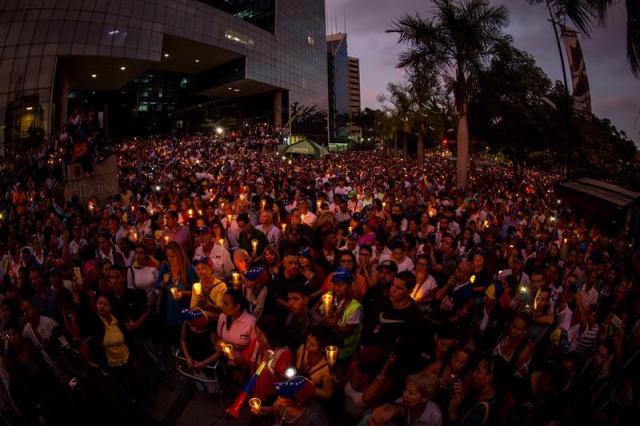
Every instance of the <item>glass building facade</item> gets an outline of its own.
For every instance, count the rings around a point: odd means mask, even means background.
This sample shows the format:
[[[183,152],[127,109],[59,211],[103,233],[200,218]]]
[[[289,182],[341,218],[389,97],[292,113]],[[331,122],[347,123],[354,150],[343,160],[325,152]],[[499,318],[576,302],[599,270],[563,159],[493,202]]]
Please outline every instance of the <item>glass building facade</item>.
[[[327,56],[328,78],[328,95],[329,109],[328,113],[329,131],[329,137],[332,142],[342,141],[346,142],[349,135],[350,107],[349,78],[349,67],[347,45],[347,35],[343,33],[339,33],[327,36]]]
[[[105,122],[114,122],[118,112],[103,99],[113,99],[112,94],[128,95],[134,85],[137,94],[144,93],[144,83],[139,82],[151,73],[154,82],[148,82],[147,99],[137,98],[133,107],[128,98],[122,103],[139,113],[176,114],[190,106],[179,104],[193,102],[196,108],[204,101],[222,106],[228,101],[245,106],[251,98],[260,99],[260,105],[270,104],[270,118],[274,124],[286,123],[289,106],[295,103],[328,111],[324,4],[322,0],[42,0],[35,1],[4,0],[0,3],[0,155],[17,149],[35,139],[52,135],[67,118],[71,108],[83,108],[95,99],[94,108],[104,108]],[[178,90],[183,77],[191,81],[190,92],[176,102],[167,99]],[[83,101],[78,103],[73,94],[82,94]],[[153,86],[163,87],[162,96]],[[158,76],[173,75],[158,82]]]

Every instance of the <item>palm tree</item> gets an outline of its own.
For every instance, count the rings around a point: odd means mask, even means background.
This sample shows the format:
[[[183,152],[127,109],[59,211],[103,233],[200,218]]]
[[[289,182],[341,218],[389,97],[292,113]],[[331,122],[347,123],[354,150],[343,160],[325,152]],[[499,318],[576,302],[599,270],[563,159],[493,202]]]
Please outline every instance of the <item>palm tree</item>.
[[[413,115],[414,103],[408,86],[401,83],[389,83],[387,87],[388,94],[379,96],[377,100],[383,104],[383,109],[391,115],[395,122],[396,146],[398,133],[402,133],[403,149],[403,158],[407,161],[408,149],[407,145],[408,141],[408,134],[411,128],[410,121]]]
[[[495,43],[504,38],[502,31],[508,20],[508,11],[504,6],[490,7],[487,0],[433,0],[435,7],[435,16],[428,18],[407,15],[395,23],[387,32],[399,34],[399,43],[408,43],[409,49],[400,56],[398,67],[411,67],[425,73],[432,73],[445,81],[454,95],[457,120],[457,187],[462,188],[466,187],[469,140],[467,118],[468,112],[468,101],[473,87],[473,83],[481,64],[486,61]]]
[[[589,37],[594,20],[603,25],[606,21],[608,9],[623,0],[528,0],[530,4],[546,4],[555,19],[567,18],[585,35]],[[640,77],[640,1],[636,0],[624,0],[627,14],[626,40],[627,48],[627,56],[632,72],[636,77]]]

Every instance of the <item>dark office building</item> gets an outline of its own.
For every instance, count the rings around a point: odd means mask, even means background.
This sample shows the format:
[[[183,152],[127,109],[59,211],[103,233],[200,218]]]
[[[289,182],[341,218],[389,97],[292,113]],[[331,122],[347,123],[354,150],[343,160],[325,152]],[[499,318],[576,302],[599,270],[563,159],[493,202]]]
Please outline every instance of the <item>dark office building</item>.
[[[349,135],[350,113],[349,80],[349,68],[347,46],[347,35],[343,33],[332,34],[327,36],[327,57],[328,79],[328,94],[329,108],[328,112],[329,130],[329,138],[331,142],[335,142],[339,141],[346,142]]]
[[[291,104],[315,106],[317,111],[328,111],[324,0],[44,0],[38,1],[4,0],[0,5],[0,154],[25,147],[53,134],[74,111],[86,112],[93,110],[106,130],[112,133],[203,131],[220,119],[238,123],[256,121],[273,123],[277,127],[286,122]]]

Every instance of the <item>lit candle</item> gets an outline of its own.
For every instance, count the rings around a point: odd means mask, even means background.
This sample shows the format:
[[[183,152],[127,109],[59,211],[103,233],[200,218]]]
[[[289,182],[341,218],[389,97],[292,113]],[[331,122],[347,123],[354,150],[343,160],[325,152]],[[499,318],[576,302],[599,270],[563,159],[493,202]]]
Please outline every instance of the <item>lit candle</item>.
[[[470,279],[470,283],[473,284],[474,284],[474,283],[476,279],[476,275],[471,275]]]
[[[348,233],[351,234],[353,230],[353,228],[354,227],[350,226],[348,228]]]
[[[95,207],[94,207],[93,203],[90,202],[88,206],[89,210],[92,211],[93,211]]]
[[[328,364],[329,364],[331,368],[335,363],[337,359],[338,351],[338,347],[336,346],[330,345],[332,346],[327,346],[325,349]]]
[[[165,236],[164,238],[165,244],[168,244],[170,242],[170,238],[169,236]]]
[[[241,201],[244,200],[245,197],[244,194],[240,194],[239,198]]]
[[[303,214],[300,215],[300,221],[302,225],[304,223],[305,215]]]
[[[133,232],[132,235],[133,240],[136,241],[137,241],[138,237],[138,236],[137,232]]]
[[[486,220],[484,222],[484,227],[487,228],[489,227],[489,222],[490,221]]]
[[[318,200],[316,203],[317,207],[317,210],[320,211],[321,209],[322,201]]]
[[[526,286],[522,285],[520,288],[520,292],[523,293],[527,293],[528,290]]]
[[[218,242],[220,246],[224,246],[224,239],[222,238],[218,240]]]
[[[282,223],[281,225],[282,231],[282,233],[285,233],[286,231],[286,227],[287,227],[286,223]]]
[[[263,199],[261,202],[261,210],[264,210],[266,207],[266,200]]]
[[[385,209],[386,207],[386,202],[382,202],[382,208]]]
[[[322,299],[325,316],[329,313],[333,299],[332,293],[328,292],[322,296]]]
[[[201,283],[198,282],[193,284],[193,289],[195,293],[197,296],[201,296],[202,292],[202,290]]]
[[[201,217],[203,213],[203,211],[199,209],[198,212],[198,213]]]
[[[231,214],[227,214],[227,217],[228,225],[230,225],[232,220],[232,216]]]
[[[176,298],[177,296],[178,291],[176,287],[172,287],[170,290],[173,298]]]
[[[257,252],[257,249],[259,242],[257,239],[252,239],[251,242],[252,247],[254,256]]]
[[[189,209],[188,211],[188,215],[191,219],[192,218],[194,213],[193,210],[194,209]]]
[[[225,203],[223,202],[221,202],[220,205],[220,209],[224,209],[224,207]]]
[[[254,412],[258,412],[260,410],[261,404],[261,399],[259,398],[250,398],[248,402],[249,405]]]
[[[232,275],[232,282],[235,288],[239,283],[239,279],[240,275],[238,272],[234,271],[231,275]]]
[[[229,358],[233,357],[232,356],[233,349],[233,345],[226,343],[223,342],[222,345],[222,349],[225,355]]]

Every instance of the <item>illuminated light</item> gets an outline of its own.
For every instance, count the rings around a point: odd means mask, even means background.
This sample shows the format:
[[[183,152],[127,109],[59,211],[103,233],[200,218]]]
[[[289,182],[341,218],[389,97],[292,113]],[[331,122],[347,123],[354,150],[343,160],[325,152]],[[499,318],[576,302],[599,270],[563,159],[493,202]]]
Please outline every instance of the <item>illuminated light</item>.
[[[260,410],[261,406],[261,399],[259,398],[250,398],[248,402],[249,406],[255,411]]]
[[[198,282],[193,284],[193,289],[195,293],[197,296],[201,296],[202,292],[202,287],[201,283]]]
[[[266,206],[267,201],[263,199],[262,201],[261,199],[261,210],[263,210],[267,207]]]
[[[240,92],[240,89],[233,89],[233,91],[237,93],[238,92]]]
[[[239,283],[240,274],[239,273],[234,271],[233,273],[232,271],[232,282],[234,286],[237,286]]]
[[[32,111],[33,109],[33,107],[31,106],[27,107],[26,106],[26,111]]]
[[[156,185],[155,190],[159,192],[161,190],[161,186],[160,185]]]
[[[333,301],[333,297],[330,292],[326,292],[322,297],[323,306],[325,315],[329,313]]]
[[[199,63],[200,61],[200,59],[195,59],[195,63]]]
[[[225,130],[221,127],[217,127],[216,129],[216,133],[219,135],[221,135],[224,131]]]
[[[109,35],[115,35],[120,33],[120,31],[118,30],[111,30],[113,31],[109,31],[108,34]]]
[[[97,74],[91,74],[91,78],[95,78],[93,79],[97,78]]]
[[[327,346],[325,349],[326,357],[327,355],[327,360],[328,364],[332,367],[335,363],[337,359],[338,352],[338,348],[339,347],[331,345],[333,346]]]
[[[284,223],[281,224],[282,232],[283,233],[287,232],[286,231],[286,227],[288,226]]]
[[[168,53],[164,53],[164,57],[167,58],[171,57],[170,56],[170,54]]]
[[[224,246],[224,238],[223,240],[222,238],[218,240],[218,242],[220,246]]]
[[[285,376],[289,379],[290,379],[296,376],[297,372],[295,368],[294,367],[290,367],[285,370]]]
[[[256,239],[252,239],[251,242],[253,252],[254,256],[257,252],[257,248],[259,243],[259,240]]]
[[[125,71],[126,70],[126,66],[121,66],[120,69],[121,71]]]
[[[476,279],[476,275],[472,275],[470,278],[470,280],[469,280],[471,284],[474,284]]]
[[[520,287],[520,292],[522,293],[526,293],[528,292],[528,288],[527,287],[523,285],[523,286]]]
[[[173,298],[176,298],[177,297],[177,293],[178,291],[176,287],[172,287],[170,290]]]
[[[351,234],[353,230],[353,227],[351,226],[349,226],[348,229],[349,234]]]

